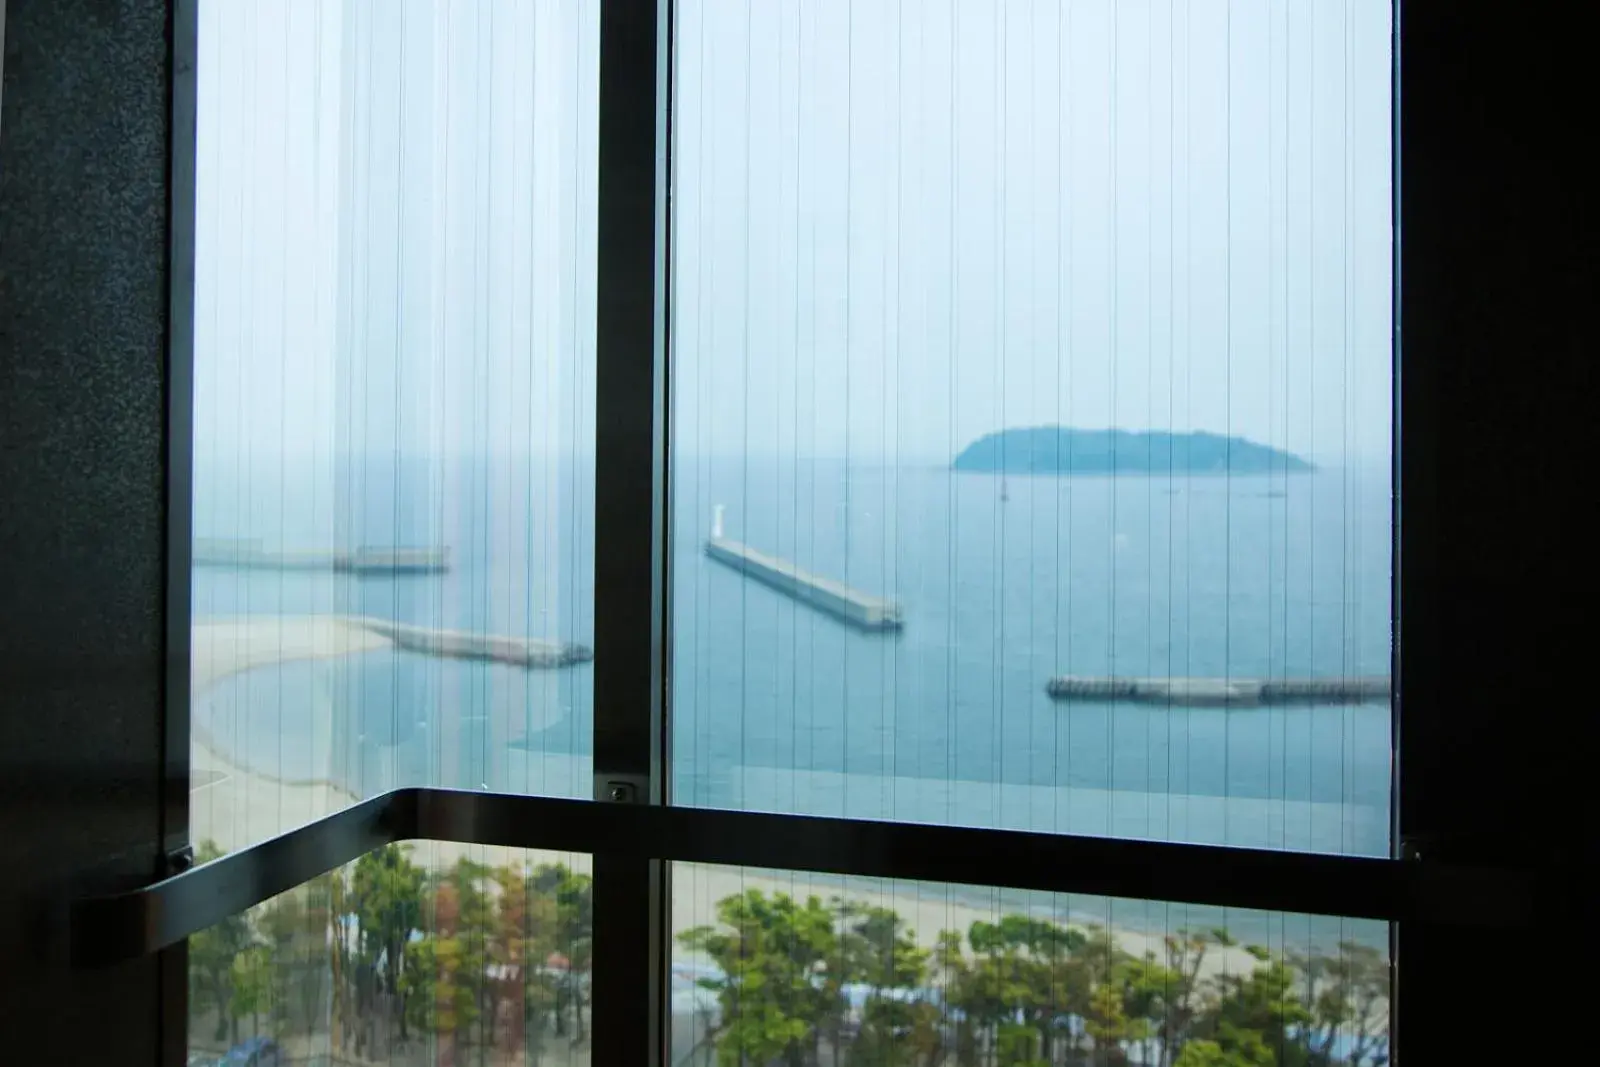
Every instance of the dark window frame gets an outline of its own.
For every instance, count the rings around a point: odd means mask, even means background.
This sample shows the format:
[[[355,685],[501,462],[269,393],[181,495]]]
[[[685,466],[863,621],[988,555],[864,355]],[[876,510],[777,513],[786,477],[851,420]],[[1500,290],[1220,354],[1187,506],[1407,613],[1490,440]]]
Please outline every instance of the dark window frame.
[[[1435,285],[1446,269],[1438,249],[1407,247],[1400,240],[1421,204],[1400,182],[1413,157],[1399,129],[1427,123],[1444,105],[1438,93],[1401,93],[1410,82],[1451,83],[1446,62],[1408,50],[1402,28],[1422,20],[1435,35],[1448,15],[1409,16],[1396,2],[1394,40],[1395,469],[1393,619],[1395,857],[1375,860],[1065,836],[1044,844],[1014,832],[671,808],[667,805],[670,445],[669,330],[671,0],[605,0],[600,27],[596,541],[595,802],[401,790],[184,874],[188,830],[190,557],[195,63],[197,0],[171,0],[170,297],[167,452],[168,516],[164,838],[172,878],[120,899],[88,902],[74,930],[122,930],[172,894],[201,893],[239,908],[329,867],[347,850],[399,835],[588,850],[595,863],[594,1063],[664,1062],[670,859],[683,858],[957,882],[1024,885],[1301,912],[1364,914],[1406,923],[1407,984],[1396,969],[1394,1002],[1421,1005],[1442,976],[1429,940],[1451,925],[1531,921],[1525,913],[1488,914],[1488,894],[1519,894],[1530,886],[1494,849],[1452,824],[1446,800],[1414,801],[1415,781],[1436,782],[1440,753],[1401,732],[1401,715],[1435,724],[1453,697],[1435,684],[1445,620],[1425,610],[1441,579],[1429,562],[1446,537],[1428,484],[1440,430],[1437,349],[1405,310],[1402,276]],[[163,1053],[167,1064],[182,1063],[187,1017],[184,945],[177,940],[163,950]],[[1401,648],[1425,651],[1427,691],[1403,671]],[[1423,1048],[1436,1033],[1421,1023],[1396,1032]],[[985,855],[981,868],[947,850],[957,840]],[[151,950],[148,926],[124,946],[131,953]],[[1401,482],[1423,488],[1401,518]],[[1227,876],[1249,870],[1249,883]]]

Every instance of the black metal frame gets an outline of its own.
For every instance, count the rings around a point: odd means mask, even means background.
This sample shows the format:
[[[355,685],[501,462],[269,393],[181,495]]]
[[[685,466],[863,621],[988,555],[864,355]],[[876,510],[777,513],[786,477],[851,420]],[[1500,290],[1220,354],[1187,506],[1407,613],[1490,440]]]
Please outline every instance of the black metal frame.
[[[426,839],[583,851],[595,856],[594,1062],[651,1063],[663,1060],[669,860],[1027,888],[1486,928],[1527,925],[1547,889],[1534,874],[1441,865],[1433,860],[1368,859],[923,825],[667,807],[666,789],[669,620],[668,288],[672,0],[606,0],[601,16],[597,377],[595,802],[423,789],[400,789],[190,871],[167,864],[154,884],[134,892],[76,902],[72,916],[74,960],[86,966],[163,951],[164,1053],[169,1064],[182,1063],[186,1017],[184,937],[390,841]],[[169,358],[166,767],[165,852],[177,856],[187,843],[189,755],[189,575],[196,0],[170,0],[172,16],[171,285]],[[1405,588],[1433,581],[1425,552],[1441,535],[1430,504],[1402,529],[1396,501],[1395,677],[1400,683],[1399,642],[1436,641]],[[1408,423],[1404,449],[1396,433],[1395,488],[1406,475],[1408,515],[1415,515],[1433,436],[1425,377],[1401,378],[1396,358],[1396,423],[1404,405]],[[1395,337],[1402,330],[1399,235],[1406,209],[1399,182],[1403,10],[1395,4]],[[1396,841],[1418,841],[1411,803],[1396,774]],[[1401,743],[1397,692],[1394,744]]]
[[[198,0],[174,0],[169,9],[171,143],[168,147],[168,315],[165,371],[167,404],[164,467],[166,511],[165,628],[161,737],[163,772],[160,827],[162,875],[170,875],[191,862],[189,794],[191,727],[191,588],[192,544],[194,281],[195,273]],[[188,955],[186,942],[164,946],[159,962],[160,1004],[160,1043],[164,1063],[177,1064],[187,1060]]]
[[[1387,860],[949,826],[584,801],[431,788],[403,788],[368,799],[346,810],[135,891],[75,902],[72,918],[74,959],[82,965],[104,964],[157,951],[390,842],[420,840],[595,853],[612,859],[619,867],[680,861],[960,884],[974,881],[990,886],[1401,921],[1413,920],[1485,930],[1513,929],[1533,923],[1536,888],[1533,875]],[[597,971],[641,971],[638,942],[612,949]],[[631,897],[596,898],[596,937],[612,916],[599,914],[603,900],[632,905]],[[620,1000],[621,1010],[596,995],[596,1011],[629,1011],[640,999]]]
[[[607,810],[626,810],[665,803],[668,607],[667,372],[667,159],[671,13],[669,0],[608,0],[601,9],[599,82],[596,493],[594,752],[595,800]],[[671,904],[667,865],[655,857],[618,849],[604,833],[570,846],[594,853],[594,956],[606,964],[594,967],[592,1000],[597,1009],[591,1053],[596,1063],[649,1063],[665,1045],[667,907]],[[645,1014],[608,1020],[606,1004],[646,1007]],[[424,793],[423,811],[436,810]]]

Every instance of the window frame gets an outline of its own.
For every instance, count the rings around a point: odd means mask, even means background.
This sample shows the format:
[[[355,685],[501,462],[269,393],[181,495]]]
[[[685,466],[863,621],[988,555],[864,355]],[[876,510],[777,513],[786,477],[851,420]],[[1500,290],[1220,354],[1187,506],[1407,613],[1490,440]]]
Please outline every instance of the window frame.
[[[1426,374],[1402,376],[1401,347],[1416,329],[1403,314],[1402,269],[1440,271],[1400,241],[1414,203],[1402,194],[1403,124],[1418,121],[1415,107],[1402,105],[1403,7],[1395,0],[1393,42],[1394,480],[1392,614],[1392,857],[1370,859],[1113,839],[1036,835],[1017,832],[669,807],[671,402],[670,366],[672,0],[604,0],[600,18],[598,177],[594,800],[586,801],[401,789],[189,872],[188,813],[195,133],[198,0],[171,0],[173,62],[171,100],[167,481],[165,780],[162,829],[168,878],[117,902],[95,901],[73,921],[75,931],[124,929],[174,894],[214,892],[225,883],[245,888],[225,901],[247,907],[246,895],[332,864],[331,834],[346,848],[380,839],[370,833],[584,850],[595,856],[594,1063],[666,1063],[672,859],[921,879],[1006,885],[1390,920],[1392,950],[1399,951],[1401,922],[1423,929],[1532,920],[1514,908],[1491,916],[1487,902],[1527,888],[1514,871],[1435,866],[1433,845],[1447,828],[1422,828],[1406,782],[1415,748],[1401,730],[1401,712],[1432,715],[1442,696],[1411,692],[1400,650],[1436,643],[1440,620],[1406,610],[1437,577],[1407,565],[1429,553],[1443,535],[1429,509],[1401,523],[1401,478],[1421,483],[1438,425]],[[186,950],[180,939],[162,951],[163,1062],[183,1063],[187,1025]],[[1392,951],[1393,1003],[1414,1001],[1413,985],[1402,987]],[[1448,857],[1458,864],[1484,860],[1480,850],[1464,846]],[[381,833],[361,819],[389,819]],[[1430,973],[1423,948],[1415,975]]]

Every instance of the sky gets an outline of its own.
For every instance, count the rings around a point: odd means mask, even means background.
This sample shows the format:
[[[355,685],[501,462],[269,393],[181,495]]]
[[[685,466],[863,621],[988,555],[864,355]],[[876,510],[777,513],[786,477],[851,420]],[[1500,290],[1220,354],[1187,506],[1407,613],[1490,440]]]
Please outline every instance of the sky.
[[[1002,427],[1046,424],[1231,432],[1329,464],[1387,462],[1391,430],[1391,6],[1379,0],[891,0],[679,0],[673,106],[672,383],[677,454],[845,457],[855,462],[944,463],[972,439]],[[341,451],[590,453],[593,438],[598,0],[213,0],[201,5],[196,298],[197,453],[297,456]]]

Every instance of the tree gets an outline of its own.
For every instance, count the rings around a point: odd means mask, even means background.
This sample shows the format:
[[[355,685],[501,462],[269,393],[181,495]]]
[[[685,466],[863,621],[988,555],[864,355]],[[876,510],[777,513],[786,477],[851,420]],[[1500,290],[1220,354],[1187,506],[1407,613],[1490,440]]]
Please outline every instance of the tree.
[[[1174,1060],[1190,1041],[1203,1006],[1201,1000],[1203,993],[1200,977],[1205,958],[1213,945],[1229,946],[1233,943],[1225,930],[1200,931],[1196,932],[1181,929],[1164,939],[1171,981],[1164,991],[1166,1006],[1159,1024],[1163,1064],[1175,1066]],[[1208,1054],[1203,1049],[1195,1055]]]
[[[1248,976],[1222,975],[1217,980],[1222,995],[1214,1011],[1216,1038],[1224,1049],[1244,1049],[1259,1041],[1268,1049],[1278,1049],[1291,1056],[1302,1050],[1293,1036],[1311,1021],[1311,1015],[1295,993],[1296,973],[1284,960],[1274,958],[1266,949],[1253,946],[1247,950],[1258,963]]]
[[[978,1034],[987,1038],[997,1048],[1000,1064],[1020,1063],[1032,1058],[1037,1033],[1026,1040],[1016,1029],[1035,990],[1041,984],[1037,975],[1029,974],[1030,962],[1022,957],[1023,942],[1015,937],[1009,937],[999,924],[977,921],[968,930],[968,942],[974,953],[974,961],[954,991],[952,1003],[969,1018]]]
[[[412,1027],[435,1035],[438,1042],[437,1061],[442,1067],[455,1063],[455,1052],[463,1034],[479,1016],[479,991],[483,978],[483,959],[473,957],[462,934],[460,919],[462,913],[459,877],[445,877],[433,892],[433,929],[421,938],[409,941],[405,946],[406,964],[400,971],[404,1010]]]
[[[356,1010],[362,1021],[362,1034],[372,1031],[379,994],[385,994],[399,1005],[400,1040],[407,1038],[403,972],[407,962],[405,950],[413,932],[421,928],[425,878],[423,870],[410,861],[410,846],[390,844],[358,858],[351,876],[348,905],[357,922]],[[358,1038],[358,1049],[368,1043]]]
[[[238,1039],[238,1017],[233,1010],[234,960],[252,941],[248,914],[237,914],[226,918],[189,938],[189,985],[191,1010],[197,1013],[216,1012],[215,1040],[236,1043]],[[214,841],[207,840],[198,845],[196,863],[205,863],[224,855]]]
[[[721,927],[702,926],[680,933],[679,941],[689,949],[703,952],[717,964],[722,977],[702,980],[701,985],[717,992],[722,1010],[721,1029],[715,1037],[720,1062],[726,1065],[767,1064],[780,1060],[791,1067],[797,1067],[816,1057],[815,1033],[839,1032],[843,1008],[840,975],[828,965],[840,955],[833,914],[813,895],[802,905],[784,893],[767,894],[754,889],[723,899],[716,907]]]
[[[353,902],[348,880],[342,870],[335,870],[309,883],[309,910],[311,915],[320,917],[325,931],[331,999],[332,1047],[342,1052],[348,1051],[353,1029],[354,998],[351,987],[351,941],[348,922],[353,916]]]
[[[484,1043],[493,1045],[493,986],[490,980],[490,945],[494,923],[494,908],[489,889],[491,868],[462,856],[443,878],[453,891],[454,915],[449,931],[460,946],[461,962],[457,979],[464,995],[473,998],[473,1008],[469,1022],[484,1024],[488,1030]],[[462,1040],[470,1040],[475,1036],[463,1025],[461,1036]],[[435,916],[435,926],[442,931],[446,929]]]
[[[932,955],[932,966],[943,1004],[953,1026],[951,1049],[958,1063],[967,1064],[977,1062],[977,1038],[972,1019],[962,1004],[963,991],[971,980],[971,968],[963,954],[962,938],[959,932],[947,929],[941,931],[936,939]]]
[[[943,1047],[939,1009],[927,1000],[922,989],[927,983],[930,951],[917,947],[913,933],[894,910],[877,906],[860,906],[840,902],[837,909],[848,918],[842,949],[847,981],[868,987],[858,1032],[851,1050],[851,1064],[894,1065],[932,1062]]]
[[[1312,1019],[1304,1028],[1302,1042],[1308,1063],[1319,1066],[1335,1063],[1335,1044],[1341,1033],[1349,1036],[1350,1044],[1345,1062],[1353,1067],[1383,1067],[1389,1059],[1388,1023],[1389,969],[1387,961],[1377,948],[1348,941],[1340,943],[1337,956],[1313,954],[1291,958],[1291,963],[1300,971],[1303,985],[1303,1002]]]
[[[547,1026],[556,1006],[559,979],[548,964],[556,952],[559,922],[555,892],[537,892],[533,880],[513,865],[498,868],[492,875],[495,886],[495,915],[487,952],[492,967],[490,1009],[496,1016],[505,1015],[508,1031],[500,1033],[491,1019],[491,1044],[497,1042],[511,1053],[525,1046],[531,1064],[538,1063]]]
[[[1212,951],[1237,946],[1225,929],[1177,932],[1165,939],[1165,960],[1152,951],[1135,958],[1109,928],[1071,927],[1018,914],[972,923],[965,936],[947,929],[925,948],[892,909],[836,899],[825,909],[813,896],[803,906],[788,896],[752,890],[718,902],[718,924],[680,933],[682,944],[711,958],[722,974],[700,984],[717,992],[722,1018],[711,1036],[723,1067],[916,1065],[922,1067],[1120,1067],[1133,1063],[1170,1067],[1387,1067],[1388,967],[1380,950],[1346,943],[1336,956],[1287,956],[1248,946],[1246,970],[1207,967]],[[846,985],[865,987],[856,1030],[846,1028]]]
[[[965,1038],[958,1032],[958,1045],[974,1046],[982,1039],[994,1046],[999,1065],[1050,1062],[1057,1047],[1065,1044],[1068,1059],[1082,1059],[1072,1021],[1087,1013],[1096,968],[1109,968],[1114,958],[1108,942],[1092,933],[1023,915],[1009,915],[994,923],[975,921],[967,932],[975,961],[959,974],[948,1001],[972,1032]]]
[[[572,1015],[576,1042],[586,1042],[588,986],[593,950],[593,896],[591,876],[571,871],[564,865],[540,865],[534,872],[535,889],[540,893],[553,895],[556,907],[555,950],[565,957],[567,962],[564,976],[557,984],[556,1020],[558,1033],[565,1034],[565,1020],[569,1010]]]
[[[403,979],[407,990],[406,1007],[413,1026],[421,1031],[442,1035],[452,1043],[455,1037],[478,1017],[477,999],[470,975],[470,960],[460,937],[431,934],[407,945],[409,960]]]
[[[1272,1062],[1269,1058],[1265,1060],[1250,1058],[1243,1052],[1226,1050],[1216,1041],[1200,1039],[1187,1042],[1176,1058],[1174,1067],[1264,1067]]]
[[[281,895],[262,907],[256,919],[257,931],[271,957],[270,1001],[272,1005],[274,1034],[281,1034],[302,1027],[308,1032],[324,1006],[331,977],[328,959],[322,958],[329,939],[329,917],[327,911],[327,875]]]
[[[274,966],[272,949],[268,944],[256,943],[245,948],[234,957],[231,970],[231,995],[230,1014],[236,1020],[248,1015],[251,1019],[251,1033],[261,1033],[260,1016],[267,1013],[270,1022],[275,1013],[274,992]]]
[[[1175,970],[1156,962],[1154,953],[1148,953],[1141,959],[1128,959],[1118,970],[1115,977],[1121,987],[1125,1013],[1140,1024],[1138,1040],[1142,1046],[1141,1064],[1154,1064],[1154,1041],[1162,1031],[1172,1006],[1173,992],[1179,987],[1179,975]]]
[[[1123,1045],[1132,1042],[1144,1042],[1148,1036],[1148,1023],[1144,1019],[1128,1014],[1124,989],[1115,981],[1107,981],[1098,985],[1091,996],[1085,1021],[1085,1030],[1093,1041],[1095,1062],[1106,1067],[1121,1067],[1130,1060]]]

